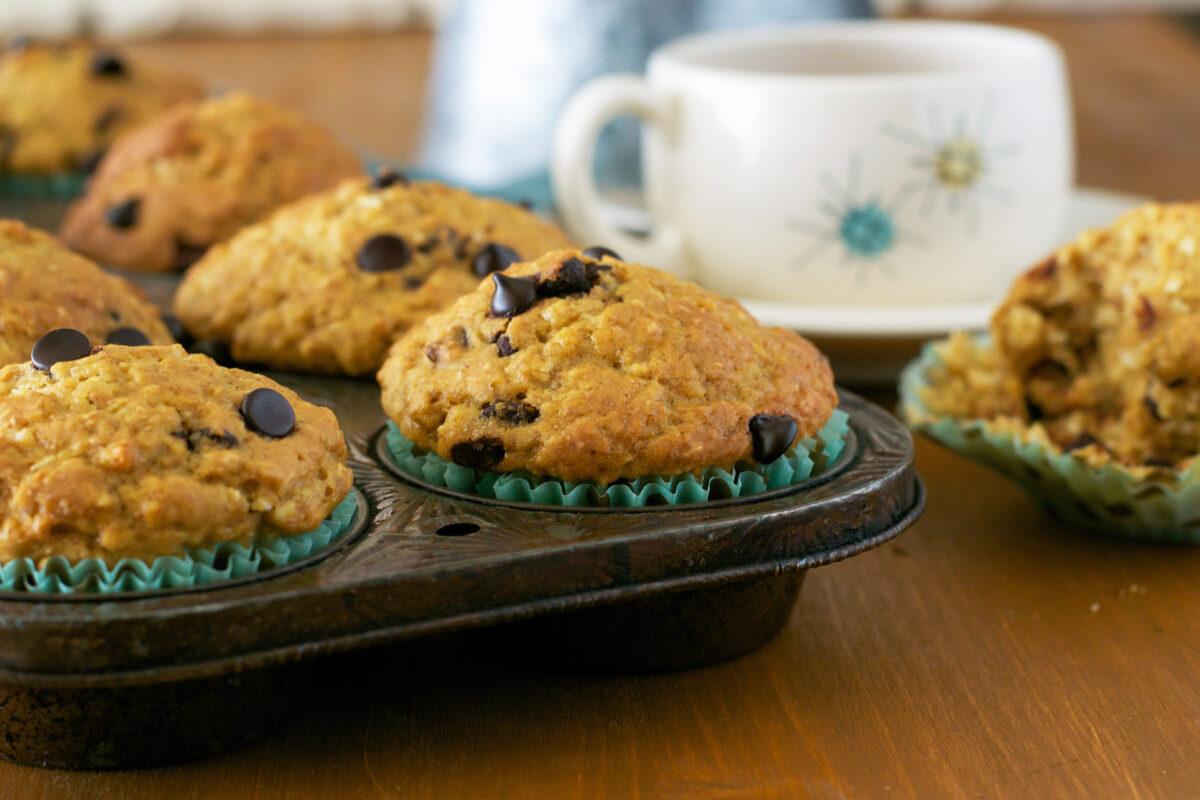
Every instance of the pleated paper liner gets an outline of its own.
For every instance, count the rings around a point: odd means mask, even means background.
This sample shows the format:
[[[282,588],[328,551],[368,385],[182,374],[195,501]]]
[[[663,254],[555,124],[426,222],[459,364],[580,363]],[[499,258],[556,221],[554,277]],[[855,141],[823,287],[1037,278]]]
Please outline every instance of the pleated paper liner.
[[[930,412],[922,396],[933,388],[932,372],[942,364],[937,348],[945,342],[931,342],[924,347],[921,355],[902,371],[899,390],[901,418],[912,428],[964,456],[995,469],[1021,485],[1055,517],[1081,527],[1126,538],[1200,544],[1200,459],[1184,469],[1139,468],[1136,472],[1116,461],[1097,467],[1089,465],[1081,457],[1019,431],[1001,429],[987,420],[950,418]]]
[[[174,590],[206,586],[267,572],[302,562],[334,545],[344,537],[366,513],[365,503],[356,490],[352,490],[318,527],[306,532],[256,541],[248,545],[226,541],[209,547],[189,549],[183,556],[161,556],[149,561],[125,558],[110,566],[100,559],[92,558],[72,562],[62,557],[52,557],[39,565],[27,557],[0,564],[0,591],[51,594],[97,593],[104,594]]]
[[[70,172],[47,175],[0,174],[0,199],[23,201],[68,201],[81,194],[88,177],[85,172]]]
[[[383,440],[385,461],[399,472],[427,485],[484,498],[519,504],[572,507],[637,508],[649,506],[676,506],[748,497],[800,484],[813,477],[832,471],[845,451],[850,432],[848,414],[836,409],[832,416],[815,436],[803,440],[771,464],[739,463],[733,471],[710,467],[698,475],[653,476],[601,485],[592,481],[572,482],[520,472],[505,473],[481,472],[455,464],[418,447],[389,422]]]

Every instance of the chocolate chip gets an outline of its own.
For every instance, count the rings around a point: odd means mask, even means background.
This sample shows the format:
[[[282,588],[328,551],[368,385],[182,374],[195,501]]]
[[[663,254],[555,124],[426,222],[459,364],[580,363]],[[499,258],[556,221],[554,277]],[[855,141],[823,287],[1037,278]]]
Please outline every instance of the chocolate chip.
[[[100,148],[80,156],[77,162],[77,169],[85,175],[90,176],[95,172],[103,159],[106,153],[105,149]]]
[[[1026,274],[1028,278],[1036,280],[1048,280],[1056,274],[1057,270],[1057,257],[1052,255],[1028,270]]]
[[[1036,422],[1046,417],[1044,410],[1040,405],[1027,395],[1024,398],[1027,419],[1031,422]]]
[[[406,289],[413,290],[419,289],[425,282],[425,277],[413,277],[406,277],[404,281],[404,285]]]
[[[510,339],[507,334],[501,334],[496,340],[497,351],[500,357],[507,357],[518,351],[512,344]]]
[[[1161,423],[1164,419],[1156,402],[1151,396],[1147,395],[1143,397],[1143,404],[1153,419]]]
[[[294,430],[296,420],[294,410],[286,398],[275,390],[263,387],[253,390],[243,398],[240,409],[247,426],[251,430],[273,438],[285,437]]]
[[[1188,381],[1187,378],[1180,377],[1172,380],[1167,384],[1168,388],[1175,389],[1180,388],[1185,385],[1186,385]]]
[[[601,246],[593,246],[582,251],[582,255],[589,258],[600,259],[607,257],[619,261],[623,259],[614,251],[608,248]]]
[[[472,264],[474,274],[482,278],[492,273],[502,271],[512,264],[521,260],[519,254],[514,250],[504,245],[495,243],[489,243],[484,245],[475,257]]]
[[[407,177],[402,173],[390,168],[382,168],[375,176],[372,181],[371,185],[373,189],[379,190],[387,188],[395,184],[408,185],[409,181]]]
[[[538,408],[523,401],[516,401],[502,400],[488,402],[483,405],[480,415],[482,419],[496,419],[502,422],[513,425],[523,425],[532,423],[541,415]]]
[[[31,359],[35,367],[40,370],[48,370],[57,362],[77,360],[88,356],[93,349],[86,335],[76,329],[62,328],[51,331],[40,338],[32,348]]]
[[[1068,452],[1083,448],[1098,443],[1094,436],[1088,433],[1084,432],[1066,444],[1063,449]]]
[[[106,212],[106,219],[110,227],[117,229],[127,229],[136,225],[138,220],[140,205],[140,198],[132,197],[108,208]]]
[[[495,288],[490,307],[490,315],[494,317],[513,317],[531,308],[537,300],[538,290],[536,279],[532,277],[508,276],[501,273],[491,273]]]
[[[1151,329],[1155,324],[1157,317],[1155,309],[1151,302],[1144,296],[1139,296],[1139,304],[1136,313],[1136,317],[1139,330],[1145,332]]]
[[[562,262],[554,277],[539,281],[537,285],[537,295],[541,298],[563,297],[575,294],[581,294],[590,291],[595,281],[595,273],[590,273],[585,263],[576,258],[570,258]]]
[[[145,333],[138,329],[133,327],[120,327],[110,332],[106,338],[106,343],[127,346],[146,346],[151,344],[151,340]]]
[[[458,465],[483,471],[490,470],[499,465],[504,459],[506,454],[502,441],[493,437],[482,437],[482,438],[456,443],[451,448],[451,460]]]
[[[196,245],[180,240],[176,240],[176,247],[175,268],[179,271],[183,271],[189,268],[197,261],[204,256],[208,249],[208,245]]]
[[[1143,464],[1147,466],[1152,466],[1170,468],[1174,468],[1176,463],[1176,462],[1168,458],[1156,456],[1153,456],[1146,459]]]
[[[796,420],[788,415],[757,414],[750,419],[749,424],[754,459],[760,463],[771,463],[785,453],[798,433],[798,426]]]
[[[425,353],[426,358],[432,363],[438,363],[440,360],[440,351],[438,347],[432,344],[426,346]]]
[[[1070,374],[1068,368],[1060,362],[1051,358],[1043,358],[1031,366],[1026,374],[1029,379],[1038,379],[1050,381],[1060,381],[1066,379]]]
[[[399,269],[408,264],[411,259],[411,250],[401,237],[391,234],[380,234],[370,238],[362,245],[357,254],[356,261],[360,269],[366,272],[379,272]]]
[[[90,63],[90,71],[92,75],[107,77],[121,77],[125,75],[127,70],[124,60],[113,52],[101,51],[95,54]]]
[[[93,129],[95,133],[100,134],[106,133],[125,116],[126,112],[124,108],[115,104],[106,108],[95,120],[93,124]]]
[[[183,440],[186,444],[188,450],[193,452],[199,450],[203,444],[210,444],[228,449],[236,446],[240,443],[238,439],[229,429],[219,433],[206,426],[195,430],[187,429],[173,431],[172,435]]]
[[[180,321],[175,315],[168,313],[163,313],[162,318],[164,324],[174,339],[186,348],[190,348],[195,342],[194,338],[189,334]]]

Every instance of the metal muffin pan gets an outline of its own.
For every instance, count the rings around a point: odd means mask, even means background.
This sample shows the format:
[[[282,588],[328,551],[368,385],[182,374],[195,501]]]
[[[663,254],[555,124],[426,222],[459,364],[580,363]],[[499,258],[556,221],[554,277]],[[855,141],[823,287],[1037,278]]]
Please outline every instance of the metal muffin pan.
[[[317,656],[393,641],[510,623],[492,635],[533,636],[566,659],[602,669],[655,670],[682,668],[727,659],[758,647],[778,633],[789,617],[806,570],[871,548],[909,526],[923,510],[924,492],[912,465],[912,439],[895,418],[849,392],[840,396],[855,435],[841,469],[802,489],[731,502],[647,509],[631,513],[524,507],[427,490],[392,474],[378,462],[375,440],[384,422],[375,384],[364,381],[271,375],[313,401],[333,408],[347,434],[355,480],[368,509],[362,530],[304,566],[186,592],[47,599],[11,593],[0,599],[0,755],[21,762],[83,769],[143,766],[198,757],[237,745],[271,729],[302,696],[312,662]]]

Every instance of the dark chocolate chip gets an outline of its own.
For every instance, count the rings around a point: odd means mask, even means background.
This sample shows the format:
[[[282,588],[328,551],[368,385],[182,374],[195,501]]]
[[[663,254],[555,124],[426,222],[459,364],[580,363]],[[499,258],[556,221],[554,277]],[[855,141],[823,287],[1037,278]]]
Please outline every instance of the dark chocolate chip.
[[[576,258],[570,258],[562,262],[553,278],[543,279],[537,283],[537,295],[541,298],[565,297],[570,295],[586,293],[591,289],[595,281],[595,273],[590,274],[586,264]]]
[[[607,257],[619,261],[623,259],[614,251],[608,248],[601,246],[593,246],[583,250],[582,255],[589,258],[600,259]]]
[[[243,398],[240,409],[247,426],[251,430],[273,438],[285,437],[294,430],[296,421],[294,409],[283,395],[272,389],[263,387],[253,390]]]
[[[1187,378],[1180,377],[1172,380],[1167,384],[1168,388],[1177,389],[1187,384]]]
[[[749,420],[749,428],[752,440],[753,458],[760,463],[771,463],[784,454],[791,445],[798,432],[797,421],[789,415],[757,414]]]
[[[411,290],[415,290],[421,287],[426,282],[424,277],[415,277],[405,277],[404,284],[405,288]]]
[[[197,245],[181,240],[176,240],[176,249],[175,268],[179,271],[183,271],[189,268],[197,261],[204,256],[208,249],[208,245]]]
[[[507,334],[501,334],[496,340],[497,351],[500,357],[507,357],[518,351],[512,344],[510,339]]]
[[[186,429],[172,432],[172,435],[183,440],[186,444],[189,451],[197,451],[205,444],[210,444],[224,448],[232,448],[239,444],[238,438],[228,430],[218,432],[206,426],[196,430]]]
[[[1170,468],[1175,468],[1176,462],[1171,459],[1163,457],[1153,456],[1146,459],[1143,464],[1147,466],[1152,466]]]
[[[40,370],[48,370],[56,363],[84,358],[92,352],[92,346],[86,335],[76,329],[62,328],[51,331],[40,338],[32,348],[31,359],[35,367]]]
[[[151,344],[151,340],[145,333],[138,329],[133,327],[119,327],[110,332],[106,338],[106,343],[127,346],[146,346]]]
[[[1069,452],[1098,443],[1094,436],[1086,432],[1081,434],[1071,441],[1064,445],[1063,449]]]
[[[105,149],[101,148],[80,156],[77,162],[77,167],[79,171],[88,176],[92,175],[96,170],[105,156]]]
[[[502,422],[513,425],[523,425],[533,423],[541,414],[538,408],[523,401],[509,400],[487,402],[483,406],[479,416],[484,419],[496,419]]]
[[[1161,422],[1164,420],[1157,403],[1151,396],[1147,395],[1143,399],[1143,404],[1154,420]]]
[[[380,234],[370,238],[362,245],[357,254],[356,261],[360,269],[366,272],[376,272],[400,269],[409,263],[412,254],[410,248],[401,237],[391,234]]]
[[[402,173],[390,168],[382,168],[374,177],[371,184],[373,189],[379,190],[387,188],[395,184],[408,185],[409,181],[407,177]]]
[[[502,441],[493,437],[482,437],[482,438],[456,443],[451,447],[451,460],[458,465],[483,471],[491,470],[502,462],[506,454]]]
[[[127,229],[136,225],[138,220],[140,205],[140,199],[136,197],[131,197],[115,205],[109,207],[106,212],[106,219],[110,227],[117,229]]]
[[[1151,329],[1154,325],[1157,319],[1157,315],[1153,304],[1144,296],[1139,296],[1139,304],[1136,313],[1139,331],[1145,332]]]
[[[502,271],[512,264],[520,261],[520,255],[514,250],[504,245],[495,243],[487,243],[478,253],[473,260],[472,267],[474,274],[482,278],[492,273]]]
[[[1057,271],[1057,256],[1051,255],[1027,271],[1026,276],[1031,279],[1038,280],[1047,280],[1053,277]]]
[[[90,63],[90,71],[92,75],[107,77],[121,77],[125,75],[127,70],[124,60],[117,54],[105,51],[95,53]]]
[[[195,342],[194,338],[189,334],[180,321],[175,315],[165,312],[162,316],[162,320],[174,339],[186,348],[190,348]]]
[[[1027,395],[1024,398],[1027,419],[1031,422],[1036,422],[1046,417],[1044,409],[1036,402]]]
[[[95,120],[93,124],[93,129],[95,133],[100,134],[106,133],[125,116],[126,112],[124,108],[118,105],[114,105],[106,108]]]
[[[1060,362],[1051,358],[1043,358],[1031,366],[1027,373],[1028,378],[1033,379],[1040,379],[1050,381],[1059,381],[1067,378],[1070,374],[1068,368]]]
[[[491,273],[495,287],[489,313],[494,317],[512,317],[524,312],[534,305],[538,296],[537,280],[533,277],[507,276],[502,273]]]

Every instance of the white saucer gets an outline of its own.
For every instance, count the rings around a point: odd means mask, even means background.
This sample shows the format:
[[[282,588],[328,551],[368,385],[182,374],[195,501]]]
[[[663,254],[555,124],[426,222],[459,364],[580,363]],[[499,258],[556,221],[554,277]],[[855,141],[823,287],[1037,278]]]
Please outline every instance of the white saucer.
[[[984,328],[999,298],[989,301],[964,304],[921,306],[805,305],[739,298],[740,302],[763,323],[794,329],[814,338],[845,337],[857,339],[880,338],[891,339],[930,338],[944,335],[953,330]],[[1146,198],[1130,194],[1080,187],[1074,191],[1062,240],[1069,241],[1082,229],[1107,225],[1123,211],[1145,202]]]

